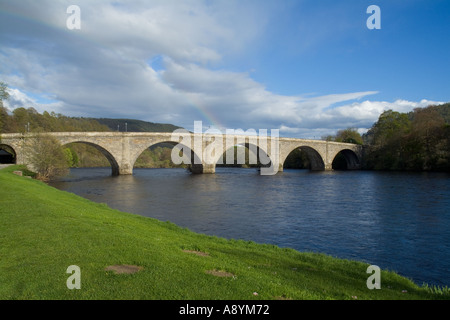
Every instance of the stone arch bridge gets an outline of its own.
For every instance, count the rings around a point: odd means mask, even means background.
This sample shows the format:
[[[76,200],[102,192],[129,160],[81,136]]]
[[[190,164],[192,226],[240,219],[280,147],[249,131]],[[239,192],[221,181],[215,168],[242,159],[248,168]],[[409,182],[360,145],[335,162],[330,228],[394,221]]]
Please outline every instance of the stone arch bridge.
[[[191,154],[190,158],[191,172],[196,173],[214,173],[216,166],[221,160],[224,151],[234,146],[239,145],[258,151],[258,155],[267,157],[270,161],[267,166],[268,174],[273,174],[283,170],[284,163],[290,153],[298,148],[305,151],[311,164],[311,170],[332,170],[333,161],[339,153],[344,156],[348,169],[361,169],[362,147],[358,145],[326,141],[265,136],[243,135],[219,135],[203,133],[152,133],[116,132],[58,132],[56,133],[44,133],[55,138],[63,145],[74,143],[82,143],[90,145],[96,148],[107,158],[111,165],[113,175],[128,175],[133,173],[134,163],[144,150],[158,143],[170,143],[182,149],[184,153],[189,150]],[[30,133],[1,134],[0,148],[13,155],[16,164],[27,164],[26,147],[27,142],[38,135]]]

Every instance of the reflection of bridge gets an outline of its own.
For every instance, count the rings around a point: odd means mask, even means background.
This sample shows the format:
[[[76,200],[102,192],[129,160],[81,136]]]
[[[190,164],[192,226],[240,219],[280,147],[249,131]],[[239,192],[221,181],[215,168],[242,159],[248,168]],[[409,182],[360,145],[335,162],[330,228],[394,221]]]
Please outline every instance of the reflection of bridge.
[[[214,173],[216,164],[222,156],[223,152],[210,152],[212,144],[218,143],[218,139],[216,135],[187,133],[182,134],[164,133],[103,132],[68,132],[64,133],[47,133],[55,138],[63,145],[71,143],[82,143],[90,145],[96,148],[107,158],[111,165],[113,175],[126,174],[132,174],[134,163],[144,150],[158,143],[169,143],[183,147],[183,151],[190,150],[192,162],[191,169],[193,173]],[[347,169],[360,169],[362,150],[361,146],[345,143],[289,138],[273,138],[267,135],[264,142],[261,137],[237,135],[236,136],[224,135],[220,145],[227,149],[236,145],[243,145],[269,157],[272,163],[278,167],[278,171],[282,171],[284,163],[290,153],[299,148],[306,153],[310,161],[312,170],[332,170],[333,161],[339,153],[346,159]],[[31,133],[21,134],[1,134],[0,148],[14,155],[16,164],[26,164],[25,144],[27,140],[35,136]]]

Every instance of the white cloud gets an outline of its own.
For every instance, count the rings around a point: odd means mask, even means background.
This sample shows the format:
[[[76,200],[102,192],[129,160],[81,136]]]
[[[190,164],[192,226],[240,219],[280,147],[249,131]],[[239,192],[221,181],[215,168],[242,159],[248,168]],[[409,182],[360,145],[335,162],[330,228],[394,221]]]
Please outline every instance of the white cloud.
[[[423,99],[419,102],[403,100],[397,100],[393,102],[381,101],[369,101],[357,102],[332,109],[331,114],[335,117],[350,118],[359,121],[371,121],[376,120],[381,113],[387,110],[392,110],[405,113],[412,111],[416,108],[423,108],[432,105],[442,104],[442,102]]]
[[[51,110],[57,112],[61,111],[63,104],[59,102],[38,102],[43,98],[40,99],[34,98],[18,89],[12,88],[8,88],[9,98],[3,101],[4,106],[10,111],[20,107],[27,108],[33,108],[37,110],[37,111],[41,113],[47,110]],[[44,97],[46,101],[49,98]]]

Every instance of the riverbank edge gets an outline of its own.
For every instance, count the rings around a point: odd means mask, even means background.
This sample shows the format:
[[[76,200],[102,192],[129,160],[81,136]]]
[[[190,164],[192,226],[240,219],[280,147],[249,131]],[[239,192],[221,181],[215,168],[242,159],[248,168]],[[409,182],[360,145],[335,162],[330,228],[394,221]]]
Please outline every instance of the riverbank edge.
[[[371,290],[367,288],[367,281],[371,274],[367,273],[368,264],[360,262],[340,259],[316,253],[304,253],[291,249],[246,241],[221,238],[199,234],[167,222],[118,211],[67,192],[58,190],[39,181],[14,175],[12,171],[23,171],[25,175],[30,174],[23,166],[11,166],[0,170],[1,191],[0,228],[1,255],[9,258],[0,260],[0,299],[152,299],[175,300],[195,299],[216,300],[280,299],[293,300],[344,300],[379,299],[383,300],[426,299],[450,299],[449,290],[416,285],[408,279],[389,271],[381,270],[381,290]],[[82,289],[72,290],[67,287],[68,276],[65,268],[77,263],[82,271]],[[119,275],[105,269],[112,265],[136,265],[141,269],[135,274]]]

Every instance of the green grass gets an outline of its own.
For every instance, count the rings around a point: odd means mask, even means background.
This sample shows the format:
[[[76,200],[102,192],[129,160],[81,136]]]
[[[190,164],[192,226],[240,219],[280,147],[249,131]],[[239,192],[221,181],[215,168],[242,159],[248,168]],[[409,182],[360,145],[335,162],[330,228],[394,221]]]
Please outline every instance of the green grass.
[[[421,287],[393,272],[381,271],[381,290],[369,290],[366,285],[368,264],[338,259],[321,254],[308,253],[245,241],[224,239],[195,233],[170,223],[114,210],[103,204],[97,204],[70,193],[60,191],[36,180],[14,175],[11,171],[21,169],[17,165],[0,170],[0,299],[192,299],[209,300],[234,299],[355,299],[449,299],[449,289]],[[66,270],[69,265],[78,265],[81,270],[81,289],[68,290],[66,284],[69,275]],[[105,266],[127,264],[143,267],[142,271],[132,274],[116,274],[111,271],[105,271]],[[220,277],[207,273],[208,269],[226,271],[233,276]],[[202,251],[209,255],[201,256],[184,250]]]

